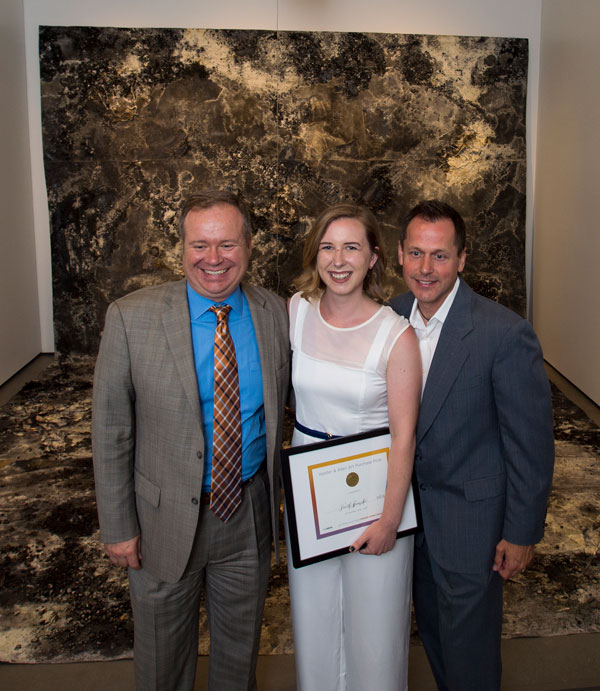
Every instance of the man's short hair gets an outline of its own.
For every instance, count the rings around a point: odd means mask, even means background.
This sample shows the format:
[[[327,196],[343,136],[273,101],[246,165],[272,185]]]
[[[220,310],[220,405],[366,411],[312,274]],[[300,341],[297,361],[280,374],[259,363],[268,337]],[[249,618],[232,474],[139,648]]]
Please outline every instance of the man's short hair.
[[[465,223],[460,213],[447,203],[437,200],[426,200],[418,203],[406,216],[400,229],[400,243],[403,247],[406,237],[407,227],[414,218],[421,218],[429,222],[435,222],[444,219],[449,219],[453,223],[455,231],[454,243],[460,256],[464,250],[466,245],[466,228]]]
[[[185,241],[185,230],[184,225],[186,218],[190,211],[198,209],[205,209],[222,204],[230,205],[238,209],[243,219],[243,229],[245,238],[248,243],[251,239],[252,231],[251,218],[249,209],[244,201],[236,194],[227,190],[208,189],[191,195],[184,199],[181,206],[179,222],[179,231],[182,241]]]

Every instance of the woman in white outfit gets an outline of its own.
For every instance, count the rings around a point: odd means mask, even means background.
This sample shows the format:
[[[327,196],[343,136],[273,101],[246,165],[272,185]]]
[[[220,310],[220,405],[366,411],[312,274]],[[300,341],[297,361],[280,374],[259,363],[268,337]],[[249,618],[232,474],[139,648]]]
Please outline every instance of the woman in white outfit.
[[[343,556],[295,569],[288,549],[288,564],[297,671],[297,688],[302,691],[397,691],[407,688],[413,546],[413,536],[395,539],[411,477],[421,382],[420,354],[416,337],[408,322],[383,304],[385,266],[380,233],[375,217],[368,209],[352,204],[339,204],[325,210],[316,221],[307,238],[303,258],[303,273],[296,282],[297,292],[290,300],[290,336],[293,353],[292,377],[296,401],[296,423],[292,445],[313,443],[330,435],[342,436],[389,426],[391,435],[387,485],[382,516],[368,527]]]

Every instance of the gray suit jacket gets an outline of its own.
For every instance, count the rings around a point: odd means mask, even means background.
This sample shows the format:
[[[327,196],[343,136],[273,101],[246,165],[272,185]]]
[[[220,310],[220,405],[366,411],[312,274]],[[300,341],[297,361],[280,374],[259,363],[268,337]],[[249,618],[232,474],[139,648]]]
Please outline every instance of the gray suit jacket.
[[[190,554],[199,517],[199,505],[204,467],[203,458],[204,444],[185,280],[139,290],[112,303],[108,308],[94,379],[92,436],[96,490],[102,542],[109,543],[124,541],[141,534],[143,566],[157,579],[175,583],[182,576]],[[279,462],[282,417],[289,380],[289,350],[287,313],[284,301],[267,290],[243,284],[242,288],[248,300],[257,338],[262,370],[273,533],[277,547],[280,493]]]
[[[538,341],[529,323],[508,309],[473,292],[461,279],[459,290],[443,327],[424,390],[417,430],[415,471],[418,482],[425,535],[431,555],[442,567],[457,572],[472,573],[490,570],[497,544],[501,538],[519,545],[536,544],[543,535],[547,501],[552,479],[554,456],[553,421],[549,386]],[[390,304],[400,314],[409,317],[414,298],[410,292],[393,299]]]

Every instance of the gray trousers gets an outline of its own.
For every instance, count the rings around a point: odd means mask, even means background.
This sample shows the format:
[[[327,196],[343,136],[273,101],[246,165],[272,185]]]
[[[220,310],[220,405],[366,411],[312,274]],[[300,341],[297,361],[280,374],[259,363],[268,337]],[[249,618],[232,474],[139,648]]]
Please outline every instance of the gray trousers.
[[[416,540],[414,553],[413,598],[417,627],[438,687],[439,691],[500,691],[501,677],[502,578],[490,568],[488,573],[466,574],[446,571],[430,557],[426,541]]]
[[[241,505],[227,523],[220,521],[210,510],[208,504],[202,507],[193,549],[183,577],[173,584],[155,580],[146,570],[129,570],[130,591],[134,620],[134,663],[137,691],[191,691],[194,686],[198,646],[198,619],[201,591],[204,584],[210,637],[209,690],[214,691],[243,691],[256,689],[255,674],[263,610],[269,577],[271,542],[270,511],[266,472],[259,471],[253,479],[244,486]]]

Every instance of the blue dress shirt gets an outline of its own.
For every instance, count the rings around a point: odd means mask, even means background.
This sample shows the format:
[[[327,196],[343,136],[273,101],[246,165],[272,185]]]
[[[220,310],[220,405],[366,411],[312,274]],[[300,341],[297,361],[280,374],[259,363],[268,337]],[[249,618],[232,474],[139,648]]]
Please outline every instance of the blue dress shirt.
[[[210,491],[212,464],[213,411],[214,399],[214,337],[216,326],[216,315],[208,309],[215,304],[227,304],[232,307],[228,319],[228,327],[234,343],[238,368],[242,429],[242,480],[246,480],[254,475],[266,457],[266,441],[261,363],[256,336],[247,300],[239,286],[228,298],[218,303],[198,294],[187,283],[187,292],[190,315],[193,348],[205,443],[203,491]]]

